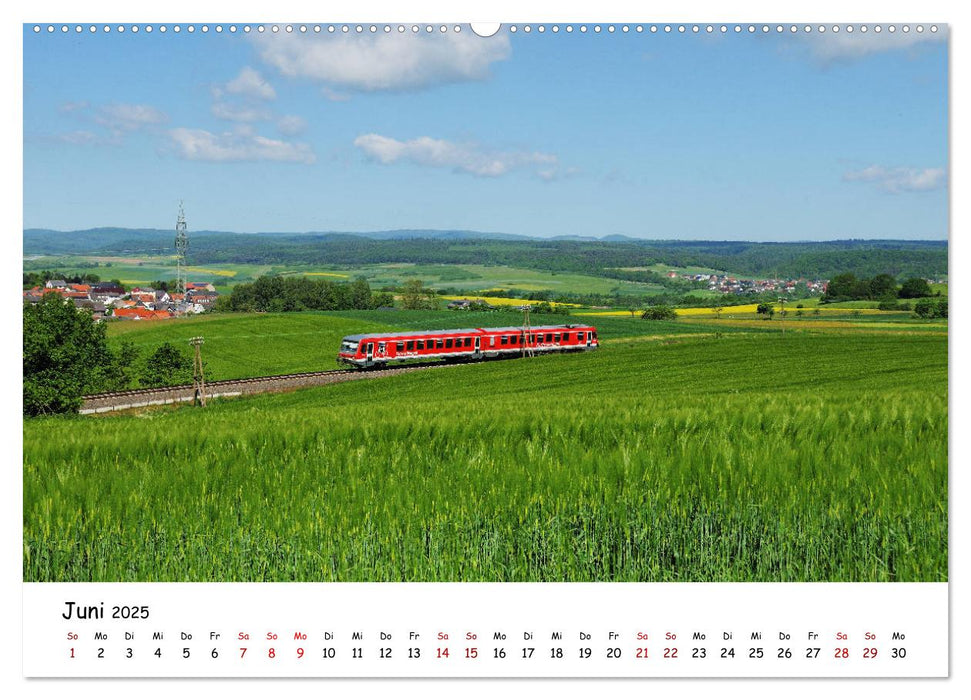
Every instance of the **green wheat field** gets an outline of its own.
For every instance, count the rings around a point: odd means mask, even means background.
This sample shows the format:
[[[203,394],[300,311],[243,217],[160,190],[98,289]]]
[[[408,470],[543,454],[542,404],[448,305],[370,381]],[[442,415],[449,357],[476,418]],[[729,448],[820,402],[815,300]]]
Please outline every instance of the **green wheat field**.
[[[166,407],[114,415],[33,419],[24,422],[24,580],[37,581],[946,581],[948,569],[947,332],[715,332],[702,325],[599,319],[603,348],[597,352],[447,367],[254,398],[212,401],[207,409]],[[391,317],[359,314],[360,325],[348,314],[294,315],[295,370],[333,367],[334,339],[354,328],[391,327]],[[246,353],[227,339],[226,350],[262,359],[288,339],[255,331],[259,318],[213,319],[212,334],[231,336],[234,321],[249,339]],[[222,376],[259,374],[264,369],[221,359],[215,336],[209,360]],[[129,332],[154,334],[203,332],[174,324]],[[441,327],[444,313],[414,323]],[[265,368],[287,365],[276,354]]]

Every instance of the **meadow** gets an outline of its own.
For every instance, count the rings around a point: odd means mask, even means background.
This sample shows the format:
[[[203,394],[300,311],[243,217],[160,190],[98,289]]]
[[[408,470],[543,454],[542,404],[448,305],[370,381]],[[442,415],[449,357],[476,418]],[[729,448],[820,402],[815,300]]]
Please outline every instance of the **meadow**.
[[[601,327],[602,349],[597,352],[449,367],[274,395],[211,402],[207,409],[167,408],[104,416],[48,418],[24,421],[24,579],[33,581],[947,581],[947,338],[935,335],[717,332],[704,325],[606,318]],[[355,314],[244,317],[240,324],[320,324],[336,337],[349,324],[440,326],[442,315]],[[298,333],[291,342],[314,345],[300,356],[333,355],[333,347]],[[225,322],[214,316],[207,331],[207,339]],[[130,334],[163,333],[147,327]]]
[[[170,342],[187,349],[190,337],[201,336],[206,340],[202,352],[210,379],[229,379],[295,372],[317,371],[338,368],[336,357],[341,339],[346,335],[365,332],[522,325],[522,312],[506,311],[484,312],[456,311],[341,311],[333,312],[207,314],[193,317],[148,321],[111,323],[108,328],[109,341],[116,349],[122,341],[131,342],[146,355],[163,342]],[[709,324],[683,326],[668,322],[648,323],[630,316],[602,319],[533,314],[532,325],[575,323],[595,323],[603,337],[608,339],[665,333],[704,333],[718,331]],[[754,332],[772,329],[755,328]]]

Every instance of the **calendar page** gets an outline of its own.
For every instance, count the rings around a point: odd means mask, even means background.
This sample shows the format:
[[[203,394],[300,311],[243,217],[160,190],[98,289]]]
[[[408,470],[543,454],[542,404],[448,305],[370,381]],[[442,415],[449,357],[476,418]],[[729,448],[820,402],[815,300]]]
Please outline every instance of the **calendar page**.
[[[57,691],[54,679],[208,679],[455,679],[460,689],[485,679],[925,679],[944,684],[952,673],[949,570],[949,58],[953,25],[917,11],[869,21],[769,16],[763,22],[586,13],[486,23],[395,10],[383,20],[328,17],[322,6],[282,19],[273,10],[172,21],[113,21],[80,11],[23,20],[22,433],[22,675],[32,687]]]

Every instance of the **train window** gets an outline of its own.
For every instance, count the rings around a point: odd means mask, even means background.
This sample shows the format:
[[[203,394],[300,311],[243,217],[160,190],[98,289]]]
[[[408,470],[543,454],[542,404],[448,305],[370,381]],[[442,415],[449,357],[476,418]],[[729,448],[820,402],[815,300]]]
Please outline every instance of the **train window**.
[[[453,340],[452,338],[448,338],[445,342],[445,348],[448,349],[452,349],[453,345]]]
[[[464,343],[465,347],[471,347],[472,343],[472,339],[468,337],[464,339]]]
[[[558,333],[556,334],[555,335],[554,342],[558,344],[559,344],[561,339],[561,335]]]
[[[420,340],[416,341],[416,346],[417,350],[421,351],[424,350],[424,342],[423,340]]]
[[[404,350],[405,345],[403,341],[398,341],[400,342],[396,342],[396,352],[403,352]]]
[[[386,346],[385,342],[380,342],[378,345],[378,353],[380,354],[384,354],[385,352]]]
[[[415,348],[415,341],[407,341],[407,350],[412,352]]]
[[[519,343],[519,336],[511,336],[511,344],[516,345],[520,344]]]
[[[443,339],[437,339],[436,344],[436,348],[439,349],[443,349],[444,347],[444,343]]]

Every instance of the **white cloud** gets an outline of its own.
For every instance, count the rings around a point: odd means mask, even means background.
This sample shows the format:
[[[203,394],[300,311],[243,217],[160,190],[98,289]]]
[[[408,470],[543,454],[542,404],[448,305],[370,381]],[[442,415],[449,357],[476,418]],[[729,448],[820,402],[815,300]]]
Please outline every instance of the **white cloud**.
[[[161,124],[168,120],[168,116],[163,112],[149,105],[135,104],[110,104],[100,107],[94,119],[98,123],[115,132],[128,132],[137,130],[141,128]]]
[[[62,142],[74,145],[91,145],[103,143],[102,137],[90,131],[84,130],[78,130],[70,132],[58,134],[54,138]]]
[[[240,122],[247,122],[266,121],[273,118],[272,113],[260,107],[242,104],[229,103],[221,101],[216,101],[212,103],[211,112],[214,117],[224,120]]]
[[[843,176],[843,181],[872,183],[885,192],[894,193],[913,191],[927,191],[937,189],[944,185],[945,177],[945,171],[941,168],[926,168],[922,169],[902,167],[889,168],[878,165],[872,165],[860,170],[846,172]]]
[[[912,29],[907,34],[898,29],[894,34],[885,29],[877,34],[871,25],[868,32],[861,32],[860,27],[855,26],[853,32],[848,32],[844,29],[839,32],[812,32],[804,36],[814,57],[823,63],[856,59],[878,53],[899,50],[909,50],[920,45],[944,41],[947,37],[946,27],[939,27],[937,32],[926,31],[919,33]]]
[[[277,127],[280,132],[286,135],[295,135],[303,132],[307,126],[306,120],[301,117],[294,115],[288,115],[280,118],[277,122]]]
[[[311,164],[317,160],[312,148],[308,144],[272,139],[258,135],[250,128],[241,126],[232,131],[216,134],[200,129],[177,128],[171,130],[169,134],[176,153],[180,157],[187,160],[218,162],[260,161],[289,162]]]
[[[59,109],[61,112],[68,113],[85,110],[89,107],[89,103],[86,101],[68,101],[60,105]]]
[[[455,172],[471,174],[482,177],[498,177],[515,170],[529,170],[545,180],[553,179],[559,171],[558,158],[554,155],[537,152],[519,151],[488,151],[473,143],[457,143],[446,140],[423,137],[402,141],[376,134],[365,134],[356,138],[354,144],[371,159],[386,165],[401,162],[407,162],[418,165],[451,169]]]
[[[276,93],[274,89],[262,76],[258,71],[249,67],[244,67],[237,77],[227,83],[223,87],[216,90],[217,96],[223,91],[226,93],[261,100],[272,100],[276,98]]]
[[[262,59],[287,77],[302,78],[350,90],[365,91],[421,89],[432,85],[487,79],[492,63],[508,58],[511,51],[509,40],[505,34],[486,39],[475,36],[472,32],[450,33],[429,35],[368,35],[354,36],[279,35],[256,37]]]

